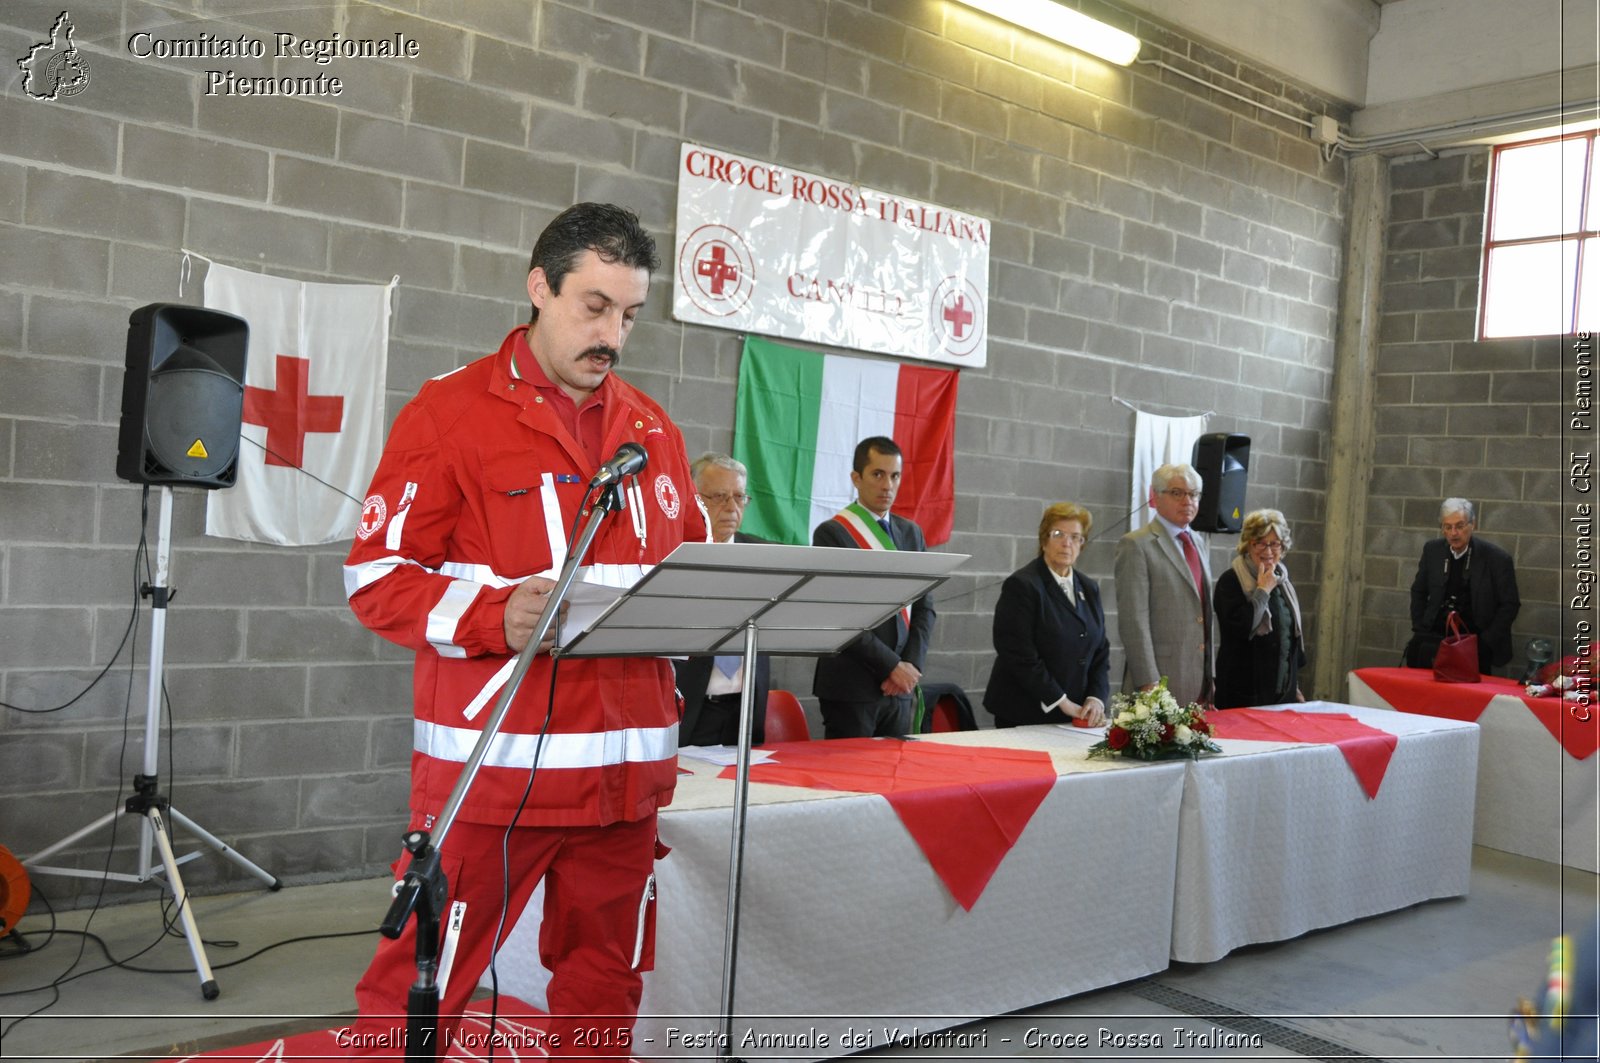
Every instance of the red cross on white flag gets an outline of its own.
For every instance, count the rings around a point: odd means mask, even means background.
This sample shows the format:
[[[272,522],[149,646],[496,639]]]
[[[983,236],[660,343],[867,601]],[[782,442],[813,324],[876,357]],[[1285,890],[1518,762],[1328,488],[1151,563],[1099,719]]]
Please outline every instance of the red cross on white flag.
[[[340,395],[308,395],[309,359],[280,355],[275,359],[277,386],[273,390],[246,385],[243,402],[242,422],[266,428],[265,464],[302,468],[306,434],[313,432],[337,433],[342,429],[344,400]]]
[[[283,545],[307,545],[351,539],[361,518],[361,495],[381,454],[390,296],[393,285],[325,284],[293,281],[212,263],[205,280],[205,306],[242,316],[250,327],[238,477],[234,488],[209,493],[206,534]]]

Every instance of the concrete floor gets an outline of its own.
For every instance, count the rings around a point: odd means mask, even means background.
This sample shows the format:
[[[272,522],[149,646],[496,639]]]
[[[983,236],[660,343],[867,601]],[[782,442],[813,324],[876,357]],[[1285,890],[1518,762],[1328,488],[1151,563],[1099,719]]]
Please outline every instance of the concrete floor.
[[[1508,1055],[1505,1018],[1520,995],[1531,995],[1541,983],[1550,940],[1564,923],[1582,927],[1595,917],[1600,884],[1595,876],[1479,847],[1468,897],[1423,905],[1285,942],[1242,949],[1211,965],[1177,965],[1159,975],[968,1027],[964,1047],[878,1048],[872,1055],[1161,1059],[1501,1060]],[[240,1044],[283,1033],[285,1026],[322,1027],[353,1008],[352,986],[368,961],[387,902],[388,880],[364,880],[197,898],[194,910],[221,993],[215,1001],[203,1000],[185,941],[163,933],[162,909],[153,887],[148,901],[58,915],[57,930],[90,928],[119,959],[157,974],[110,967],[98,944],[63,932],[50,936],[50,917],[32,909],[19,928],[36,951],[16,956],[8,939],[0,947],[0,1056],[7,1060],[158,1059]],[[1142,1034],[1160,1038],[1161,1049],[1096,1046],[1102,1035],[1132,1040]],[[293,938],[342,933],[349,935],[262,948]],[[1090,1048],[1070,1047],[1081,1034]]]

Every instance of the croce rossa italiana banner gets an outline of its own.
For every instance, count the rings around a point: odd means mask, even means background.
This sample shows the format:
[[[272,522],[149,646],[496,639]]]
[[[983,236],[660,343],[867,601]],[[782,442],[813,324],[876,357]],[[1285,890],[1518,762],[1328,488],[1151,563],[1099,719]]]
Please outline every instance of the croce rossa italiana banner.
[[[674,314],[680,320],[826,345],[963,366],[985,366],[990,221],[936,205],[720,151],[684,143],[680,155],[674,299]]]

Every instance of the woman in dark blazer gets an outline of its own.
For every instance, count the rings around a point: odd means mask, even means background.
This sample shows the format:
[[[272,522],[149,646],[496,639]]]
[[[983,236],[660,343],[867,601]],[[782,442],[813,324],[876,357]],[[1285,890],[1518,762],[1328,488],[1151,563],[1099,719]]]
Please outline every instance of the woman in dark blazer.
[[[1297,596],[1281,559],[1292,543],[1285,516],[1276,509],[1251,511],[1243,520],[1236,556],[1230,568],[1218,579],[1213,596],[1219,639],[1215,668],[1214,705],[1218,709],[1279,704],[1304,701],[1298,685],[1299,669],[1305,665],[1300,609]]]
[[[1039,557],[1004,580],[992,625],[996,658],[984,697],[984,705],[995,716],[997,728],[1065,721],[1074,717],[1091,726],[1103,723],[1109,694],[1109,643],[1098,584],[1074,569],[1093,522],[1087,510],[1073,503],[1056,503],[1045,510],[1038,529]]]

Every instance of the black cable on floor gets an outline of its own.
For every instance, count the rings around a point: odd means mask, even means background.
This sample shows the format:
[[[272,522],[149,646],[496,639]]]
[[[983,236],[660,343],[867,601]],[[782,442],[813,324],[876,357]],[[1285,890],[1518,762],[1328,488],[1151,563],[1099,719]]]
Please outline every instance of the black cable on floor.
[[[144,974],[193,974],[194,967],[168,968],[141,967],[130,962],[154,948],[169,936],[183,938],[182,930],[177,930],[175,909],[169,904],[164,907],[162,932],[152,942],[125,959],[118,959],[103,938],[92,931],[60,928],[53,908],[42,894],[37,894],[50,910],[51,920],[49,934],[43,943],[32,947],[29,952],[10,955],[3,959],[14,959],[40,952],[58,935],[79,937],[98,946],[108,962],[90,969],[67,974],[46,984],[25,989],[0,992],[0,998],[28,995],[53,989],[79,978],[113,968]],[[239,966],[271,950],[293,944],[370,935],[379,932],[375,928],[292,937],[271,943],[235,960],[212,965],[213,970],[221,970]],[[204,945],[215,948],[238,948],[239,942],[204,940]]]

